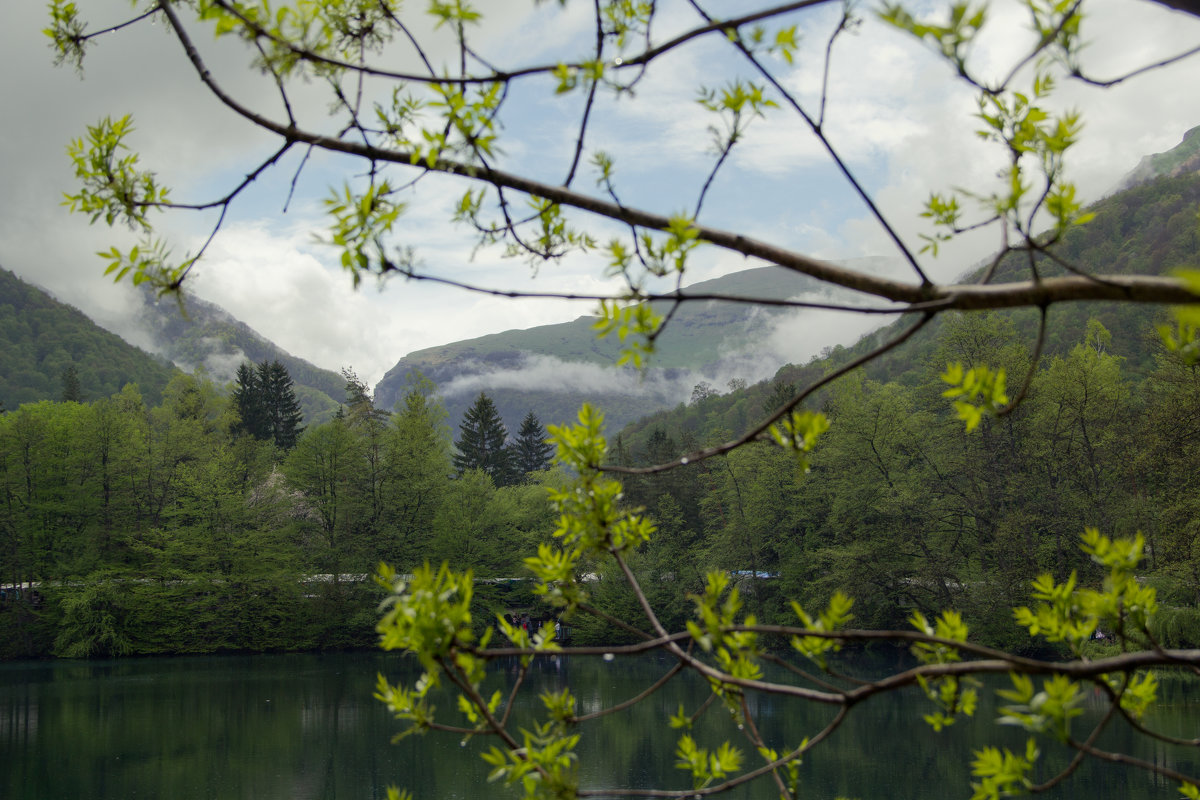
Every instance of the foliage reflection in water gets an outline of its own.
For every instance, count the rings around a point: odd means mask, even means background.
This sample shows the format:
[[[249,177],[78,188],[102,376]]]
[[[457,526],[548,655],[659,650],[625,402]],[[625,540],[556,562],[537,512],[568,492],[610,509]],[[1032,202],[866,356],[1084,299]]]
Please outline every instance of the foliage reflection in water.
[[[410,789],[419,800],[505,796],[505,790],[486,783],[486,766],[478,756],[488,742],[433,734],[389,742],[398,727],[372,695],[377,671],[395,676],[416,666],[401,658],[370,654],[336,654],[5,664],[0,670],[0,794],[13,800],[112,800],[142,797],[323,800],[383,798],[390,783]],[[982,746],[996,732],[990,717],[990,692],[986,692],[978,720],[936,735],[919,719],[924,710],[915,696],[878,698],[852,717],[801,769],[807,797],[968,797],[970,748]],[[673,767],[677,734],[666,723],[680,705],[693,710],[705,699],[707,687],[692,679],[674,681],[642,704],[583,726],[581,777],[583,787],[687,787],[687,777]],[[521,696],[518,718],[538,709],[537,693],[571,684],[581,715],[629,699],[671,666],[664,658],[601,660],[558,657],[540,661]],[[1091,763],[1048,797],[1174,798],[1175,787],[1142,774]],[[763,697],[755,709],[765,737],[777,746],[792,745],[819,728],[833,712]],[[1151,721],[1157,728],[1180,735],[1193,735],[1198,683],[1181,681],[1166,684]],[[703,747],[737,735],[732,723],[714,707],[694,734]],[[1191,771],[1200,767],[1194,754],[1142,744],[1141,756]],[[494,688],[507,685],[516,663],[495,665]],[[773,797],[771,785],[759,783],[731,797]],[[1132,746],[1134,737],[1117,733],[1113,746]],[[439,704],[447,720],[456,715],[448,699]],[[1009,745],[1018,747],[1023,738],[1014,730]],[[1099,701],[1084,721],[1098,715]]]

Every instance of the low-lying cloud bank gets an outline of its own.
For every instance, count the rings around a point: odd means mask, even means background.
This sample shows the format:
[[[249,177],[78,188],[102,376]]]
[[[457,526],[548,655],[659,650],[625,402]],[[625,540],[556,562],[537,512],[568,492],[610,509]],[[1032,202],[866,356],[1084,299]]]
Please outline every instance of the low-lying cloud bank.
[[[566,360],[559,357],[522,352],[500,362],[466,361],[455,366],[459,374],[438,387],[443,397],[449,399],[500,390],[530,391],[646,398],[648,411],[690,400],[694,388],[703,381],[723,393],[733,380],[751,384],[772,378],[784,364],[803,363],[837,345],[846,345],[891,319],[821,310],[804,310],[766,320],[754,342],[720,354],[711,363],[696,369],[656,367],[652,365],[642,372],[629,368]]]

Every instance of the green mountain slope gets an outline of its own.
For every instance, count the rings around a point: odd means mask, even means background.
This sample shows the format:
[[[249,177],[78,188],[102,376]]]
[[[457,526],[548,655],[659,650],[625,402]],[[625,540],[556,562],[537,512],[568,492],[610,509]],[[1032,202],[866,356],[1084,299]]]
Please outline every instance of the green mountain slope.
[[[277,360],[284,365],[295,384],[295,390],[307,424],[325,421],[335,413],[344,394],[345,380],[341,375],[318,367],[285,351],[218,306],[191,295],[186,295],[183,311],[175,300],[170,298],[156,299],[151,291],[142,292],[143,305],[138,320],[143,332],[165,356],[181,368],[190,371],[202,367],[219,383],[231,382],[239,364],[246,360],[254,363]]]
[[[1134,170],[1129,173],[1120,183],[1120,189],[1127,189],[1163,176],[1176,177],[1185,173],[1200,171],[1200,125],[1186,132],[1181,143],[1167,152],[1145,156]]]
[[[699,383],[723,387],[731,380],[752,381],[773,373],[782,363],[808,356],[838,339],[836,331],[826,331],[834,340],[801,339],[779,335],[782,327],[804,317],[807,312],[742,303],[707,301],[682,305],[658,343],[652,366],[643,374],[613,367],[620,350],[615,338],[597,340],[592,317],[581,317],[571,322],[500,333],[417,351],[406,356],[375,387],[376,404],[391,409],[402,396],[408,376],[418,371],[438,384],[453,426],[481,390],[491,395],[510,430],[532,409],[545,424],[573,420],[582,401],[591,402],[606,411],[610,427],[617,427],[648,412],[687,401]],[[805,277],[776,267],[746,270],[684,287],[686,295],[718,294],[735,298],[830,297],[828,290]],[[855,267],[882,272],[893,264],[888,259],[862,259]],[[841,336],[840,341],[850,341],[871,321],[859,321],[860,328]],[[668,313],[668,304],[658,303],[659,313]]]
[[[13,410],[23,403],[61,399],[63,390],[62,375],[69,366],[75,366],[83,399],[92,400],[112,395],[129,383],[136,383],[149,404],[156,404],[174,368],[95,324],[80,311],[56,300],[43,291],[0,268],[0,400],[6,409]]]
[[[1094,205],[1095,220],[1070,232],[1056,252],[1061,258],[1089,272],[1164,274],[1179,268],[1200,268],[1200,172],[1185,171],[1176,177],[1159,177],[1109,197]],[[802,386],[866,353],[912,323],[901,318],[847,347],[836,347],[826,356],[782,367],[772,380],[676,409],[660,411],[629,425],[623,432],[622,441],[631,452],[645,452],[649,436],[659,427],[680,441],[702,436],[704,430],[718,428],[737,434],[761,417],[778,384]],[[1073,303],[1051,307],[1043,359],[1066,355],[1082,338],[1089,318],[1097,318],[1113,336],[1109,350],[1122,358],[1129,374],[1142,377],[1152,371],[1157,338],[1154,328],[1167,316],[1162,307],[1127,304]],[[863,371],[871,380],[915,386],[933,371],[945,369],[936,348],[947,317],[939,317],[901,347],[869,363]],[[1037,335],[1038,315],[1035,309],[996,313],[1010,320],[1031,352]],[[1014,280],[1028,275],[1028,263],[1014,255],[999,266],[995,281]],[[1038,271],[1046,278],[1063,272],[1063,267],[1041,258]],[[964,281],[979,280],[980,274],[965,276]],[[1024,376],[1010,376],[1011,386]],[[819,397],[808,407],[821,405]]]

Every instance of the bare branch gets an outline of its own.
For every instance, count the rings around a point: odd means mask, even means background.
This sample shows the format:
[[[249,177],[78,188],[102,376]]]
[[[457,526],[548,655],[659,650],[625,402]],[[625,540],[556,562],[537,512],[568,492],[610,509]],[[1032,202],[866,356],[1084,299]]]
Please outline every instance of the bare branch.
[[[711,244],[747,256],[755,257],[828,283],[897,302],[913,304],[936,303],[939,310],[977,310],[1046,305],[1058,302],[1094,300],[1172,304],[1182,304],[1200,301],[1179,279],[1154,276],[1092,276],[1085,280],[1070,277],[987,286],[939,286],[928,283],[914,285],[849,270],[733,232],[697,225],[700,238]],[[501,170],[439,158],[421,168],[459,176],[525,192],[567,206],[643,228],[667,230],[670,218],[612,203],[565,187],[556,186]],[[303,142],[324,150],[362,157],[368,160],[411,166],[416,154],[341,140],[282,125],[240,104],[218,85],[169,4],[163,9],[202,81],[227,106],[251,122],[290,141]]]
[[[1180,61],[1200,53],[1200,45],[1181,53],[1131,71],[1115,78],[1107,79],[1095,79],[1087,76],[1077,69],[1071,72],[1072,77],[1093,86],[1105,88],[1117,85],[1125,81],[1151,71],[1174,64]]]
[[[580,716],[576,716],[573,721],[577,723],[581,723],[622,711],[636,705],[652,695],[664,686],[683,670],[683,664],[676,662],[663,676],[637,695],[627,700],[608,708]]]

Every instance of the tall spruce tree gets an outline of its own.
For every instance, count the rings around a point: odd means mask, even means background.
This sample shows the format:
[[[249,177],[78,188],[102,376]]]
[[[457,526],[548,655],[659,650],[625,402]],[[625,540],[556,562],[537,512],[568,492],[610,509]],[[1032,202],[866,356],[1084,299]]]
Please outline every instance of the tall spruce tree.
[[[286,369],[278,360],[268,363],[264,360],[258,369],[262,393],[270,425],[271,437],[277,446],[285,450],[293,447],[303,429],[301,422],[303,417],[294,390],[294,383]]]
[[[459,474],[472,469],[479,469],[490,475],[496,486],[510,485],[515,480],[512,453],[507,444],[507,431],[490,397],[482,392],[465,414],[460,425],[460,438],[454,442],[458,452],[454,456],[454,465]]]
[[[294,390],[294,384],[285,367],[278,361],[268,362],[264,360],[255,369],[248,363],[243,363],[238,369],[232,394],[240,419],[238,429],[260,440],[269,440],[282,449],[291,449],[304,427],[300,425],[302,415]]]
[[[248,362],[244,362],[238,367],[232,392],[232,398],[239,417],[236,430],[250,435],[257,439],[267,439],[268,426],[258,376],[253,366]]]
[[[512,448],[514,465],[518,474],[522,476],[549,468],[550,457],[555,447],[546,440],[547,433],[535,414],[531,409],[524,419]]]

